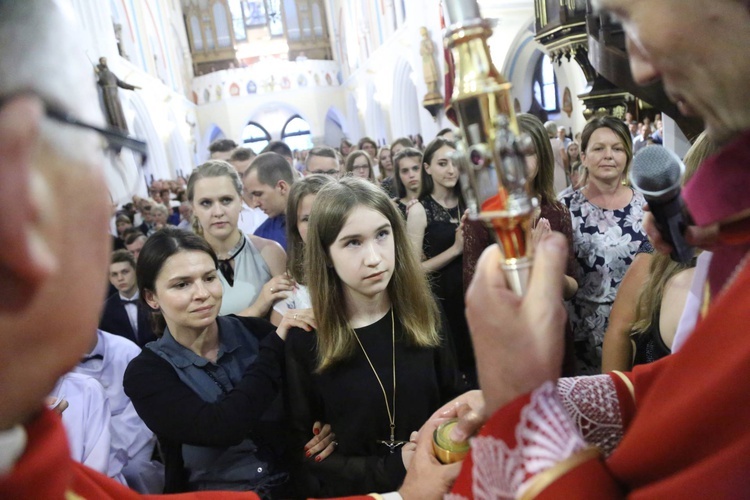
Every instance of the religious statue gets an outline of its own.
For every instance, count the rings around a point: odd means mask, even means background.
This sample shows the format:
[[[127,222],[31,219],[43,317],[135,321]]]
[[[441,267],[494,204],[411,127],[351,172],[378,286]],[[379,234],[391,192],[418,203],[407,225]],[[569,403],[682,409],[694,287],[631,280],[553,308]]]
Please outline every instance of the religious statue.
[[[118,87],[127,90],[135,90],[141,88],[126,83],[120,80],[115,74],[111,72],[107,65],[107,58],[101,57],[98,64],[95,69],[98,79],[98,84],[101,88],[106,115],[109,125],[126,133],[129,131],[118,94]]]
[[[423,76],[427,89],[427,93],[423,99],[423,106],[436,118],[438,110],[443,107],[443,97],[439,91],[439,81],[440,75],[434,55],[435,46],[428,33],[427,27],[421,27],[420,31],[422,38],[420,45],[420,54],[422,58]]]
[[[119,55],[125,59],[130,60],[129,56],[126,53],[124,47],[124,43],[122,39],[122,24],[118,23],[114,23],[113,26],[114,26],[115,38],[116,38]]]

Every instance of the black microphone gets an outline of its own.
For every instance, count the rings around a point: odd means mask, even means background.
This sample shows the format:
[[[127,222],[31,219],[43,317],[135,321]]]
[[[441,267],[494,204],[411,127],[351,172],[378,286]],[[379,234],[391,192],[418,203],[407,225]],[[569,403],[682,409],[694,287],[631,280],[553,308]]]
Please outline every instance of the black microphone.
[[[681,190],[681,179],[686,167],[676,154],[662,146],[647,146],[634,156],[630,173],[630,179],[634,188],[642,193],[647,202],[662,236],[673,248],[670,256],[675,262],[688,263],[694,256],[694,249],[685,240],[685,231],[691,220],[680,194]]]

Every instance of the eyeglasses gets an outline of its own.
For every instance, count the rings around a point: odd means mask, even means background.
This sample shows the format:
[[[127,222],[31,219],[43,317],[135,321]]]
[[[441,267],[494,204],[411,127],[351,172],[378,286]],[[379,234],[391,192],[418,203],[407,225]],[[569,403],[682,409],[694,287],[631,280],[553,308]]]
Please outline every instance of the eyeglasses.
[[[45,109],[45,115],[49,118],[58,122],[77,127],[94,131],[100,134],[105,140],[107,144],[107,149],[115,154],[119,154],[124,147],[140,157],[141,165],[145,164],[148,157],[148,148],[146,142],[129,136],[121,131],[110,127],[106,128],[101,127],[84,122],[76,118],[71,114],[52,104],[43,101]],[[0,98],[0,108],[11,98]]]
[[[146,142],[129,136],[119,130],[112,128],[104,128],[80,121],[69,113],[49,105],[46,105],[45,109],[47,117],[62,123],[94,131],[103,136],[107,143],[107,149],[118,155],[123,147],[140,156],[140,166],[145,165],[148,155],[148,148]]]

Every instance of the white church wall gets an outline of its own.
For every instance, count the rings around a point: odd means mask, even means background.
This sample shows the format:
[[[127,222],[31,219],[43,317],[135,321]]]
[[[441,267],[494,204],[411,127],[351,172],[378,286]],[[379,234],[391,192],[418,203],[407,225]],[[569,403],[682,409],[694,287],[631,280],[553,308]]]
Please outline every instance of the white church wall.
[[[68,0],[86,35],[87,45],[85,52],[92,64],[92,78],[95,65],[100,57],[107,57],[109,69],[122,80],[141,88],[134,91],[119,90],[120,98],[131,134],[147,141],[150,149],[147,169],[139,170],[126,154],[106,170],[106,178],[114,200],[119,203],[125,202],[134,194],[145,195],[152,175],[154,179],[172,178],[179,172],[189,173],[195,165],[193,146],[200,133],[189,123],[194,123],[195,105],[185,97],[186,83],[193,77],[189,58],[184,57],[187,43],[179,2],[167,0],[112,0],[106,1]],[[115,31],[117,25],[121,44],[119,50]]]

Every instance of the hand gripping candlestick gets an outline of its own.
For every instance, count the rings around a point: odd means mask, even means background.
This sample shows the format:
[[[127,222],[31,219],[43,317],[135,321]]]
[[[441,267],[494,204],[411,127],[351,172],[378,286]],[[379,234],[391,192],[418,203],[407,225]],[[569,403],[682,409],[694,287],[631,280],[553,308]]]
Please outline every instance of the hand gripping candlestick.
[[[509,286],[517,295],[523,295],[526,291],[533,258],[531,231],[537,204],[528,192],[524,149],[521,145],[510,93],[511,86],[495,68],[490,57],[487,40],[492,33],[491,21],[481,19],[477,0],[444,0],[451,24],[445,29],[444,40],[454,58],[456,74],[451,102],[459,122],[461,136],[453,159],[461,171],[461,184],[470,219],[483,221],[493,229],[503,254],[502,266]]]

